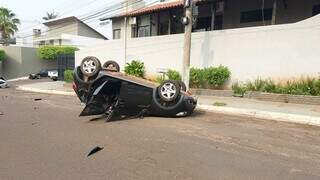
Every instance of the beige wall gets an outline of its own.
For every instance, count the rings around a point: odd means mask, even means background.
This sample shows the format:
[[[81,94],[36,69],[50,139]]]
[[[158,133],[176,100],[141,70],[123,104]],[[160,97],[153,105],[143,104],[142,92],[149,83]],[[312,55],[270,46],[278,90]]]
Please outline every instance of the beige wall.
[[[46,36],[47,38],[59,36],[63,33],[67,34],[78,35],[78,24],[75,22],[71,23],[69,22],[67,23],[63,23],[58,25],[52,26],[50,26],[49,30]]]
[[[0,46],[0,50],[1,49],[5,50],[7,58],[7,59],[2,62],[2,71],[0,76],[4,76],[5,78],[10,79],[17,78],[29,75],[31,73],[36,73],[40,71],[42,69],[57,69],[57,62],[55,61],[50,61],[40,60],[37,56],[36,52],[38,48],[11,46],[3,47],[5,46]]]
[[[88,27],[88,26],[81,22],[78,22],[78,34],[76,35],[82,36],[94,38],[98,38],[99,39],[104,37],[102,36]],[[69,33],[65,33],[63,34],[67,34]]]
[[[320,51],[318,51],[320,39],[320,14],[310,19],[297,23],[292,24],[257,27],[194,33],[192,35],[191,65],[195,67],[200,67],[217,66],[221,64],[229,67],[232,73],[232,81],[245,81],[255,79],[259,77],[263,78],[286,79],[293,77],[298,77],[303,75],[318,76],[320,71],[320,63],[319,59],[320,55]],[[143,38],[128,39],[127,56],[129,60],[140,60],[145,63],[147,74],[156,74],[158,68],[166,68],[175,69],[181,71],[182,67],[183,33],[176,35],[158,36]],[[110,40],[95,46],[95,47],[83,49],[76,52],[76,64],[79,65],[82,59],[87,56],[97,56],[103,62],[110,60],[114,60],[120,63],[123,69],[124,63],[124,46],[122,40]]]

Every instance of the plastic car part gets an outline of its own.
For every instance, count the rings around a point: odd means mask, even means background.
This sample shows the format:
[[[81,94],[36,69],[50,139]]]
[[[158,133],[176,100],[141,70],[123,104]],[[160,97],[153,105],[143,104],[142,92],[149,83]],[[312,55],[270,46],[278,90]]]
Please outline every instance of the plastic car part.
[[[97,146],[95,147],[88,153],[87,157],[88,157],[104,149],[105,148]]]
[[[176,100],[176,99],[180,94],[180,87],[177,83],[177,82],[170,80],[165,80],[158,88],[158,93],[161,99],[162,100],[166,102],[170,102]]]
[[[89,56],[85,58],[84,58],[81,63],[80,68],[80,69],[83,74],[84,75],[88,77],[90,77],[94,76],[98,74],[101,68],[101,66],[100,61],[95,57]]]
[[[120,72],[120,67],[118,63],[114,61],[106,61],[108,62],[104,63],[103,68],[108,71],[115,72]]]

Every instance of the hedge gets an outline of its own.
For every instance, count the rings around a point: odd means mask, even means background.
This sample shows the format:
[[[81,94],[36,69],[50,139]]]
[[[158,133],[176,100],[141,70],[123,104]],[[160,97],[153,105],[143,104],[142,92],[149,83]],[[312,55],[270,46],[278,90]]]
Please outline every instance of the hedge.
[[[138,60],[135,60],[131,61],[132,62],[126,64],[125,69],[126,70],[124,70],[126,74],[138,77],[143,77],[145,72],[145,68],[144,63]]]
[[[64,73],[64,81],[69,83],[74,81],[73,76],[73,70],[65,70]]]
[[[4,50],[0,50],[0,61],[2,61],[6,58],[5,51]]]
[[[231,74],[230,70],[226,67],[221,65],[217,67],[210,67],[202,69],[195,68],[191,68],[190,71],[190,86],[194,88],[203,88],[208,89],[206,88],[213,89],[221,89],[230,78]]]
[[[300,79],[288,81],[284,83],[276,83],[269,79],[268,80],[258,79],[252,82],[247,82],[242,84],[236,83],[234,83],[232,87],[235,95],[243,95],[248,91],[254,91],[271,93],[284,94],[299,95],[320,96],[320,78],[302,78]]]
[[[179,72],[175,70],[170,69],[166,74],[167,75],[169,80],[176,80],[177,82],[177,80],[181,81],[182,79],[182,78]]]
[[[40,59],[49,60],[54,60],[58,57],[57,56],[61,54],[70,55],[74,54],[74,52],[78,50],[78,48],[70,46],[43,46],[38,49],[37,54]]]

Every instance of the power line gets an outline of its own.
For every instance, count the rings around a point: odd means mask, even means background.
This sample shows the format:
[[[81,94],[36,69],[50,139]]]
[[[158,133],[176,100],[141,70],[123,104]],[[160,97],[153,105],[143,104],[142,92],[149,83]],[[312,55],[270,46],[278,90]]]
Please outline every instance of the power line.
[[[65,14],[68,13],[72,12],[76,10],[78,10],[84,7],[89,4],[91,4],[96,1],[98,0],[94,0],[90,1],[91,2],[85,4],[85,6],[83,3],[82,7],[81,7],[74,9],[74,6],[72,6],[70,7],[73,7],[73,10],[69,11],[64,10],[62,14],[59,13],[59,11],[57,11],[58,13],[58,17],[60,17]],[[18,34],[21,32],[29,30],[31,28],[37,27],[38,26],[43,24],[39,21],[37,20],[35,21],[39,22],[35,25],[29,26],[28,27],[21,30],[20,29]],[[69,3],[65,3],[60,5],[64,5],[66,4],[69,6],[71,5],[68,5]],[[72,3],[75,1],[67,1]],[[79,2],[79,0],[76,1]]]
[[[85,17],[81,19],[78,20],[88,23],[92,22],[97,19],[93,19],[101,16],[102,16],[109,13],[109,14],[113,12],[118,11],[126,7],[119,7],[115,9],[110,9],[110,6],[109,8],[108,6],[109,10],[105,10],[108,8],[104,8],[104,13],[101,13],[99,12],[95,14],[90,15],[90,16]],[[52,28],[43,32],[44,33],[50,32],[55,30],[65,28],[63,27],[59,27],[55,28]],[[138,1],[137,1],[128,5],[131,5],[129,6],[137,4],[143,1],[144,0],[140,0]],[[32,34],[29,35],[20,37],[20,38],[24,38],[31,37],[34,35]],[[137,9],[133,11],[130,12],[135,12],[144,8],[145,7],[142,7]],[[154,1],[151,3],[147,5],[151,5],[154,4],[159,1]],[[98,17],[96,14],[99,14]],[[122,4],[121,2],[120,5]],[[69,29],[71,30],[70,27]],[[115,12],[114,14],[116,14]],[[112,13],[111,15],[113,15]],[[67,30],[66,28],[65,30]]]

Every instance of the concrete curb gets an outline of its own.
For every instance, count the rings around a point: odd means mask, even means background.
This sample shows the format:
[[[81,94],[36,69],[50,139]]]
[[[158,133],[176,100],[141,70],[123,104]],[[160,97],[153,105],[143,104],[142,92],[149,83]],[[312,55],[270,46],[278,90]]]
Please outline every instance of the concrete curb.
[[[33,88],[21,86],[20,86],[16,88],[18,90],[27,91],[39,93],[50,94],[64,95],[71,96],[76,96],[75,92],[69,92],[54,90],[44,90]]]
[[[245,116],[255,118],[264,119],[278,121],[295,123],[311,125],[318,126],[320,126],[320,117],[310,116],[292,114],[273,112],[256,110],[254,109],[244,109],[228,107],[219,107],[201,104],[196,107],[199,109],[204,110],[216,113]]]
[[[6,81],[9,82],[13,82],[22,80],[26,80],[29,78],[27,77],[19,77],[21,78],[10,79]]]

